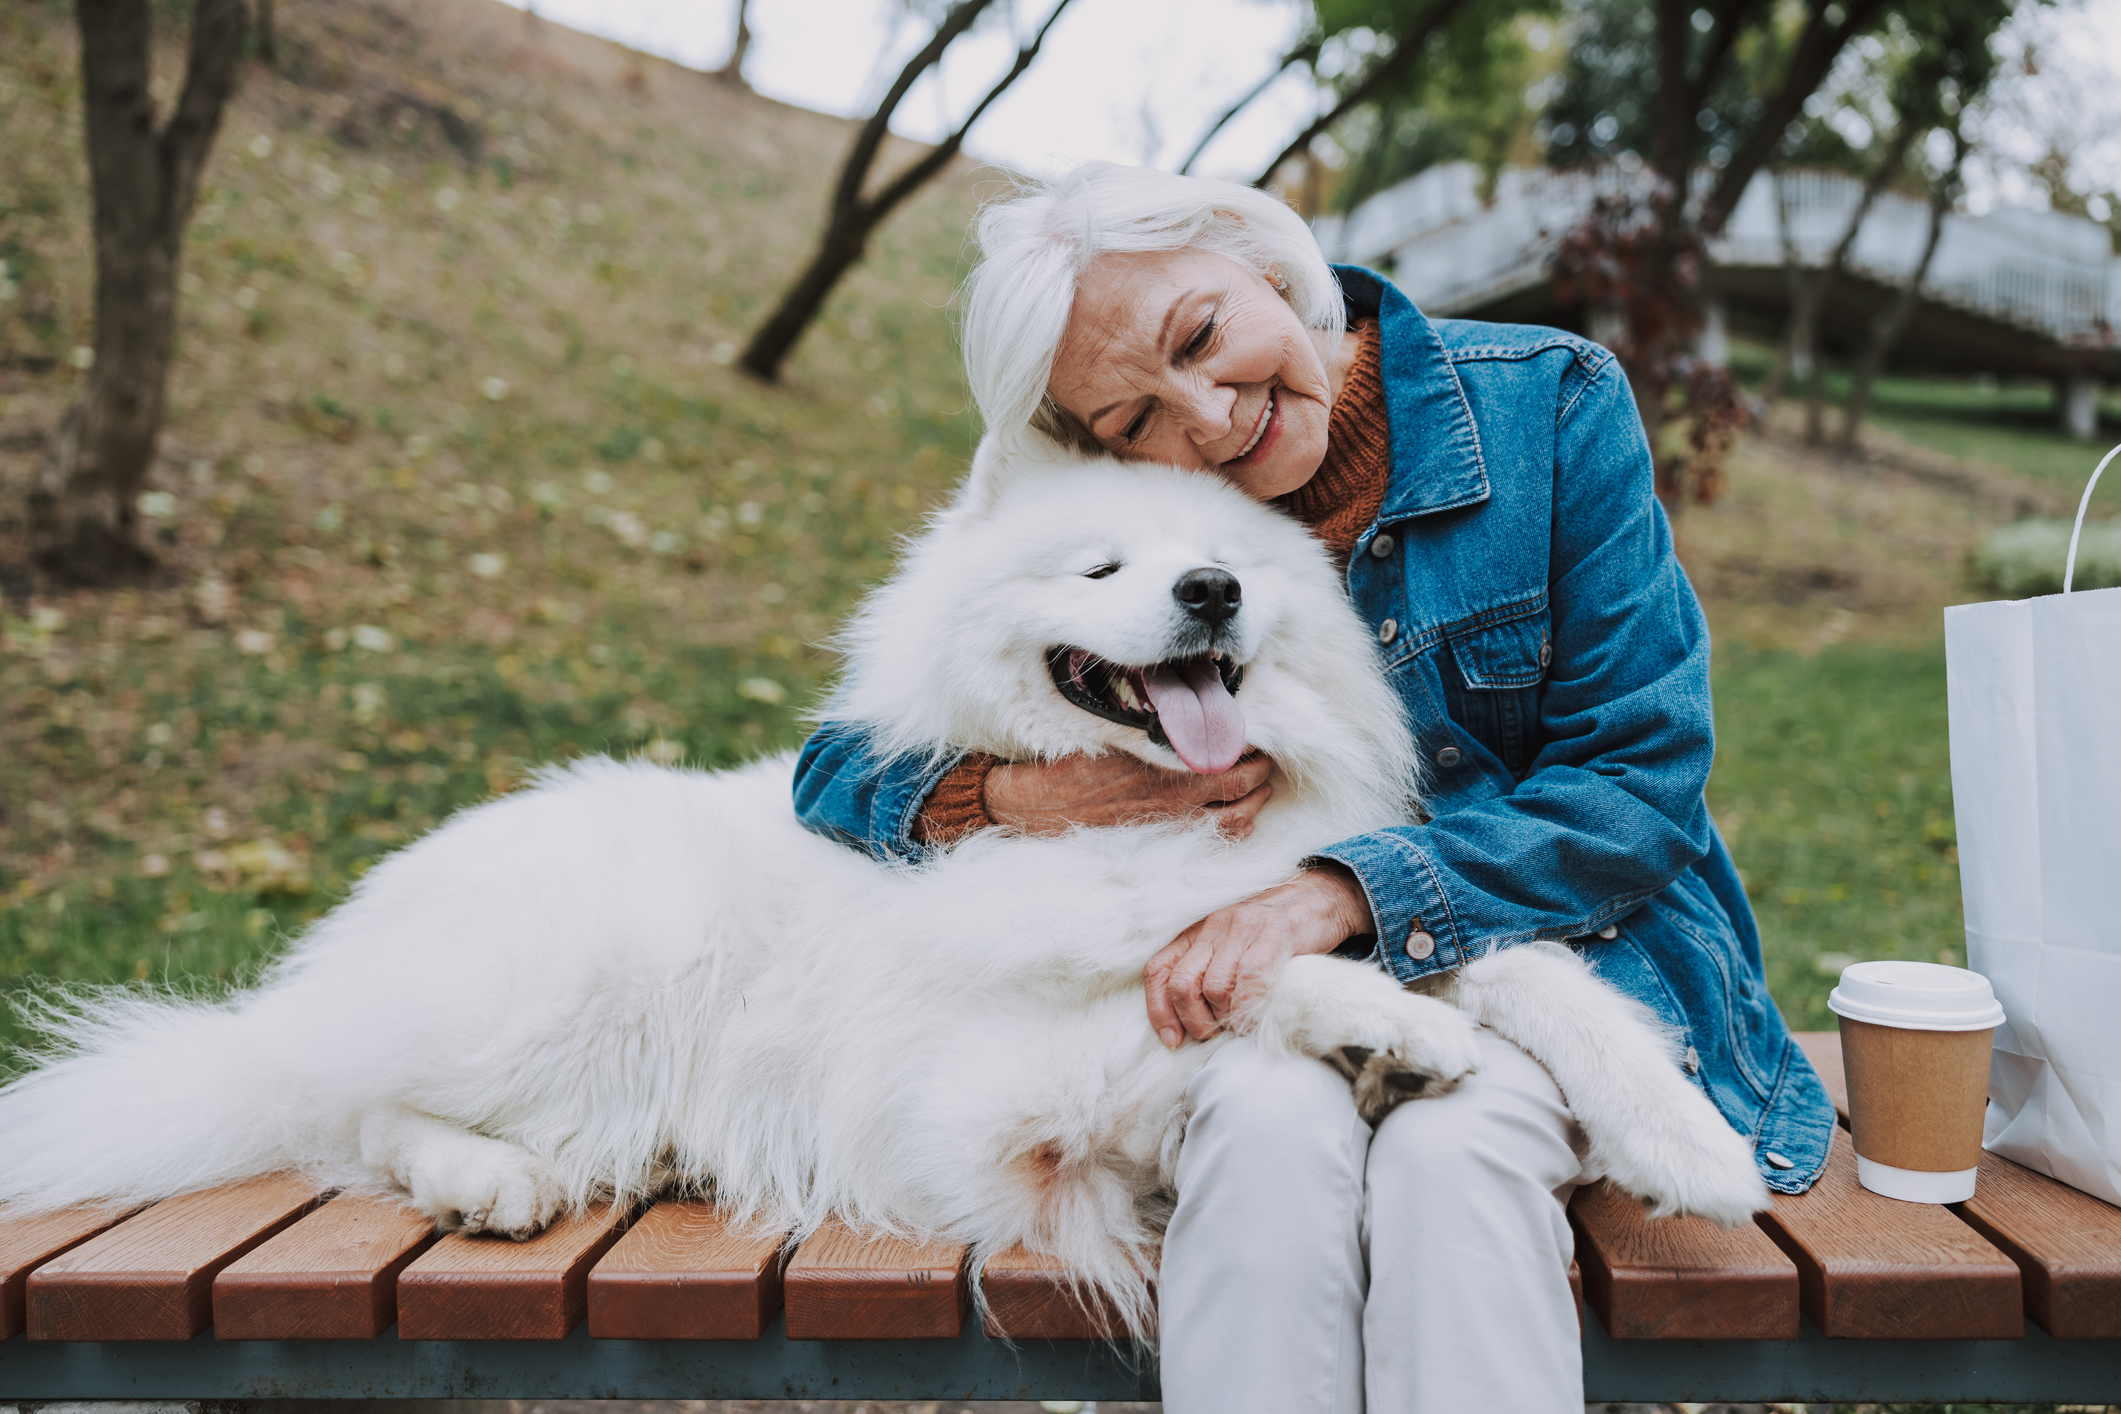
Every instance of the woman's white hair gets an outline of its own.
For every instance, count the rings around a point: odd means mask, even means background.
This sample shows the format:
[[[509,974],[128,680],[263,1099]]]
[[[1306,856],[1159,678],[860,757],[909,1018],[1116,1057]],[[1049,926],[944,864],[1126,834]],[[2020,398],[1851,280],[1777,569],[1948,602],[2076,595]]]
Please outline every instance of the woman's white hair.
[[[1013,442],[1033,430],[1060,445],[1100,451],[1085,427],[1051,400],[1047,391],[1081,274],[1101,254],[1194,250],[1218,252],[1257,272],[1281,293],[1307,327],[1338,334],[1346,325],[1342,293],[1309,228],[1285,203],[1267,192],[1229,182],[1094,161],[1051,181],[1028,181],[980,211],[973,228],[981,259],[965,284],[962,345],[970,388],[990,435]]]

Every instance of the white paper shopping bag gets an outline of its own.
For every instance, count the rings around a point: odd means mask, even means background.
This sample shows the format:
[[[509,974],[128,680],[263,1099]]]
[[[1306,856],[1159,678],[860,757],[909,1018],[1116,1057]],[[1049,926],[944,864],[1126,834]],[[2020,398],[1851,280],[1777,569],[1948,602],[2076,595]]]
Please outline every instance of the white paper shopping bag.
[[[2007,1016],[1996,1036],[1985,1137],[1988,1149],[2121,1205],[2121,588],[1946,609],[1951,759],[1969,967],[1988,977]],[[2110,452],[2094,473],[2091,490],[2115,453]],[[2075,534],[2065,584],[2074,576]]]

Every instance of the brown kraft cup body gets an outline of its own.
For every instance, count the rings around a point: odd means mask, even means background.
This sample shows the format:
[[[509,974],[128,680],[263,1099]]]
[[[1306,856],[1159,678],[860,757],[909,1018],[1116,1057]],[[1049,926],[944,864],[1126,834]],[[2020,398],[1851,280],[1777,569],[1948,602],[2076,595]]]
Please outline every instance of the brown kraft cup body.
[[[1876,1163],[1919,1172],[1952,1173],[1976,1168],[1980,1159],[1994,1029],[1963,1031],[1916,1030],[1870,1023],[1843,1016],[1838,1018],[1843,1043],[1852,1137],[1857,1155]]]

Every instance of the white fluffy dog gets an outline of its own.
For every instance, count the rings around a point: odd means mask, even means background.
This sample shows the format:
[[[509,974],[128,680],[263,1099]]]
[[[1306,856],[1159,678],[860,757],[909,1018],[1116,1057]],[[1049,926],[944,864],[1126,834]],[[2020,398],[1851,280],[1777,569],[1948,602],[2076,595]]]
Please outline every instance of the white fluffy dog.
[[[533,788],[470,810],[380,865],[255,988],[211,1004],[114,989],[46,1014],[56,1053],[0,1092],[0,1198],[19,1206],[147,1200],[289,1167],[346,1187],[399,1190],[446,1227],[526,1236],[570,1205],[685,1186],[799,1231],[836,1212],[861,1225],[955,1236],[982,1254],[1019,1242],[1062,1258],[1131,1316],[1146,1320],[1157,1229],[1184,1126],[1183,1090],[1218,1042],[1164,1049],[1146,1024],[1141,969],[1155,951],[1200,917],[1287,878],[1312,849],[1410,818],[1418,768],[1400,707],[1321,547],[1297,524],[1205,475],[1096,463],[1008,463],[984,454],[969,484],[850,629],[851,663],[830,715],[864,725],[887,752],[984,750],[1012,760],[1120,750],[1166,766],[1225,767],[1247,745],[1273,755],[1276,792],[1246,841],[1171,825],[1079,831],[1057,839],[979,835],[932,864],[887,866],[803,830],[792,814],[788,756],[717,774],[595,760],[545,774]],[[1349,1073],[1366,1117],[1455,1084],[1473,1064],[1475,1022],[1488,1023],[1548,1066],[1587,1135],[1589,1165],[1665,1214],[1689,1212],[1736,1224],[1767,1202],[1747,1144],[1682,1075],[1656,1022],[1558,945],[1530,944],[1473,962],[1438,997],[1409,993],[1376,967],[1324,956],[1288,961],[1239,1028]]]

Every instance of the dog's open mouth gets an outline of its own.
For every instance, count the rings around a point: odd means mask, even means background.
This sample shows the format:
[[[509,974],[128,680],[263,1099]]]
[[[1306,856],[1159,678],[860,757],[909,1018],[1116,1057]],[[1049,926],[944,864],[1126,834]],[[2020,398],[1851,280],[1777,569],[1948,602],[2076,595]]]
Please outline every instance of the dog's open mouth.
[[[1050,673],[1061,694],[1073,704],[1107,720],[1145,731],[1153,743],[1170,748],[1197,774],[1219,774],[1233,767],[1245,749],[1245,720],[1234,699],[1244,677],[1244,668],[1218,653],[1168,661],[1144,668],[1114,664],[1082,649],[1058,645],[1047,652]]]

